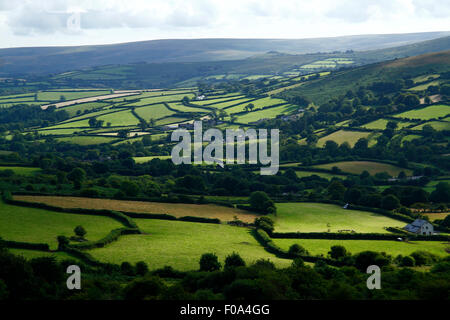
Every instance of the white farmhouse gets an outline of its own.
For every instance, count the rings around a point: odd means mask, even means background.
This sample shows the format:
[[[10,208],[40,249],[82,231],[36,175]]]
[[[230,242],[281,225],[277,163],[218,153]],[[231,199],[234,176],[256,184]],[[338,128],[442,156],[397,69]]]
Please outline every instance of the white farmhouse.
[[[433,235],[434,231],[433,225],[427,221],[422,219],[416,219],[415,221],[405,226],[404,229],[409,232],[422,235]]]

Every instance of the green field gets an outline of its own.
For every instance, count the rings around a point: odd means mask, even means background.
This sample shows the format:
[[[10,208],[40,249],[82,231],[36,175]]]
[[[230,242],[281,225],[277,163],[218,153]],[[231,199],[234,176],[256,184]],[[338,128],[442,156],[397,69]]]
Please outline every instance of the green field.
[[[148,122],[151,118],[156,119],[162,118],[174,114],[175,112],[168,109],[167,108],[164,104],[155,104],[157,105],[153,105],[144,107],[136,108],[135,111],[139,116]]]
[[[210,112],[209,110],[198,107],[194,107],[186,106],[181,103],[170,103],[169,105],[171,108],[176,110],[180,112],[190,112],[201,113],[205,113]]]
[[[154,159],[158,159],[162,160],[171,159],[171,156],[167,155],[168,156],[154,156],[138,157],[134,157],[135,162],[139,164],[141,163],[145,163],[150,161]]]
[[[131,263],[142,261],[148,263],[150,269],[160,268],[169,265],[180,270],[193,270],[199,268],[199,259],[203,253],[212,252],[216,253],[222,263],[227,255],[234,251],[239,253],[248,263],[261,258],[270,259],[277,265],[281,267],[291,265],[291,260],[280,259],[269,253],[258,243],[250,233],[249,229],[224,225],[208,224],[174,221],[143,219],[135,219],[138,225],[146,234],[122,236],[118,241],[103,248],[95,249],[88,251],[91,255],[101,261],[116,263],[127,261]]]
[[[103,120],[104,124],[111,123],[112,126],[131,126],[139,124],[139,120],[134,116],[130,110],[127,110],[123,111],[112,113],[97,117],[97,120]]]
[[[323,178],[330,180],[333,178],[336,178],[345,179],[345,176],[341,175],[336,175],[327,173],[310,171],[295,171],[296,174],[298,178],[313,176],[311,175],[316,175]]]
[[[24,175],[30,175],[40,171],[41,170],[40,168],[28,167],[9,166],[0,166],[0,170],[10,170],[14,171],[15,174]]]
[[[92,136],[74,136],[72,137],[67,137],[57,138],[58,141],[81,145],[86,146],[90,145],[94,145],[113,142],[114,141],[118,139],[114,137]]]
[[[54,250],[57,246],[57,236],[61,235],[70,236],[74,235],[73,230],[77,225],[81,225],[86,229],[87,233],[86,238],[89,240],[97,240],[105,236],[113,229],[123,227],[120,223],[111,218],[98,216],[82,215],[54,212],[47,210],[9,205],[0,201],[0,237],[6,240],[12,240],[25,242],[42,243],[48,243]]]
[[[342,245],[353,254],[369,250],[379,252],[385,252],[395,257],[400,254],[403,255],[408,255],[415,251],[422,250],[443,257],[448,256],[448,254],[445,250],[450,244],[437,241],[426,241],[404,242],[396,241],[374,240],[338,240],[316,239],[274,239],[275,244],[282,248],[287,250],[292,244],[296,243],[302,245],[312,255],[322,255],[327,256],[331,246],[338,245]]]
[[[430,121],[414,127],[410,129],[417,130],[422,130],[422,129],[425,125],[429,125],[433,127],[433,129],[438,130],[436,131],[446,130],[450,130],[450,122],[444,121]]]
[[[425,90],[430,86],[437,86],[441,83],[440,82],[439,80],[434,80],[436,81],[431,81],[424,84],[418,85],[410,88],[407,90],[414,91],[420,91]]]
[[[187,94],[167,95],[162,95],[145,98],[141,99],[138,101],[127,104],[127,106],[142,106],[151,104],[155,104],[161,102],[178,102],[182,100],[185,96],[189,97],[191,99],[195,97],[195,95],[191,93],[185,93]],[[137,97],[133,97],[134,100]]]
[[[57,260],[59,261],[66,260],[75,260],[75,261],[79,260],[70,255],[65,252],[49,252],[33,250],[19,249],[15,249],[11,248],[7,250],[9,251],[9,252],[23,257],[26,259],[32,259],[42,257],[53,257]]]
[[[288,104],[280,106],[261,110],[254,111],[245,114],[237,116],[237,122],[246,124],[257,121],[261,119],[268,118],[274,118],[279,115],[286,115],[291,113],[297,110],[299,106]]]
[[[372,175],[381,172],[386,172],[392,176],[397,176],[403,170],[407,175],[411,175],[413,171],[406,169],[389,164],[377,162],[367,161],[343,161],[313,166],[313,167],[318,168],[331,170],[335,166],[341,169],[343,172],[355,174],[360,174],[364,171],[368,171]]]
[[[82,113],[86,110],[91,110],[95,109],[102,108],[108,105],[107,103],[99,102],[89,102],[85,103],[79,104],[63,107],[60,109],[68,112],[71,117],[72,117],[76,116],[78,111]]]
[[[323,137],[318,140],[317,145],[317,146],[322,147],[325,145],[326,141],[331,140],[335,142],[340,145],[341,144],[345,142],[349,143],[349,144],[352,148],[360,138],[363,138],[370,139],[371,133],[369,132],[349,131],[343,130],[339,130],[335,132]]]
[[[110,94],[110,90],[102,90],[86,91],[79,90],[75,91],[46,91],[38,92],[38,100],[47,101],[60,101],[60,97],[63,96],[65,97],[65,100],[71,100],[89,97]]]
[[[382,130],[386,129],[386,126],[389,121],[390,120],[384,119],[378,119],[378,120],[371,122],[361,126],[362,127],[368,129],[375,129]],[[401,128],[407,127],[413,124],[412,122],[403,122],[399,121],[401,122],[397,122],[397,129],[403,129]]]
[[[275,231],[280,232],[326,232],[330,229],[330,232],[337,232],[340,230],[353,230],[358,233],[386,233],[385,227],[403,227],[406,225],[404,222],[392,219],[375,213],[355,210],[348,210],[336,205],[317,203],[276,203],[277,209]]]
[[[446,116],[450,114],[450,105],[438,104],[440,105],[432,105],[421,109],[417,109],[408,111],[395,115],[395,117],[401,118],[414,119],[426,120],[435,119]]]

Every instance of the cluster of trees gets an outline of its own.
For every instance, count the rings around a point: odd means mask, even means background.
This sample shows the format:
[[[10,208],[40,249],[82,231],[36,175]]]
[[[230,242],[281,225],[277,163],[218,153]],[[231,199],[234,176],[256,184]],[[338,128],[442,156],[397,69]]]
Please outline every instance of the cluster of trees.
[[[216,255],[208,252],[200,257],[198,271],[181,272],[168,267],[150,272],[145,262],[139,262],[134,265],[125,262],[120,265],[105,264],[98,267],[91,267],[79,261],[69,260],[57,261],[52,257],[45,257],[28,260],[10,253],[5,249],[0,249],[0,300],[56,299],[85,300],[142,300],[146,299],[169,300],[282,300],[373,299],[448,299],[450,267],[450,259],[445,259],[429,261],[430,257],[420,252],[410,256],[399,256],[393,261],[389,257],[379,253],[367,251],[354,256],[355,265],[336,268],[319,261],[313,267],[305,265],[300,258],[295,259],[290,267],[278,270],[271,261],[262,259],[248,265],[239,254],[234,253],[226,257],[223,268]],[[367,278],[366,269],[369,264],[378,264],[382,269],[382,290],[368,290],[366,283]],[[66,286],[66,268],[73,264],[79,265],[83,273],[81,290],[68,290]],[[337,260],[350,256],[344,247],[332,247],[329,255]],[[429,272],[416,272],[408,266],[425,264],[429,262],[432,266]],[[167,285],[166,279],[170,279],[173,285]],[[291,247],[293,251],[303,249]],[[392,262],[404,267],[396,267]]]

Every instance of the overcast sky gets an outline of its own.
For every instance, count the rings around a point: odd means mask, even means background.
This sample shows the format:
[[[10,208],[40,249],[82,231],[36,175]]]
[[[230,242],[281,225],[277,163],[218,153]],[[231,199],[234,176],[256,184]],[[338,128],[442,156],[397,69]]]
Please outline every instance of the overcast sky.
[[[423,32],[430,31],[450,31],[450,1],[446,0],[266,0],[77,0],[0,0],[0,47],[101,44],[157,39],[180,38],[303,38],[361,34]]]

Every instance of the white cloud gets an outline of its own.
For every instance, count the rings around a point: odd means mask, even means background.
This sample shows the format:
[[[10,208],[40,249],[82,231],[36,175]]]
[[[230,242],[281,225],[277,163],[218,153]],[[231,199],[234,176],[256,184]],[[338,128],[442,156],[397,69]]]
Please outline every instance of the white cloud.
[[[239,38],[297,38],[369,33],[388,33],[450,30],[450,2],[434,0],[345,0],[341,1],[323,0],[285,0],[281,1],[265,0],[99,0],[28,0],[22,1],[0,0],[0,14],[2,46],[37,45],[53,45],[106,43],[168,38],[234,37]],[[80,12],[81,32],[73,32],[67,29],[67,20],[73,12]]]

